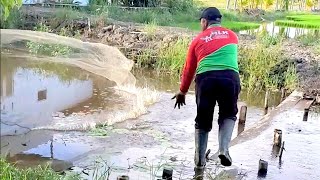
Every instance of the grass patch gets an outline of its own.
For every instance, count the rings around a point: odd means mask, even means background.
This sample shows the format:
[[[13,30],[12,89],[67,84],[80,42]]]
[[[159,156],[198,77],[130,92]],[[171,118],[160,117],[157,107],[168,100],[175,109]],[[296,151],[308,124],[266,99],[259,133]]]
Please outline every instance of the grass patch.
[[[38,166],[37,168],[31,169],[32,168],[24,169],[18,169],[12,165],[8,163],[3,159],[1,157],[0,162],[0,176],[2,180],[11,180],[9,179],[16,180],[29,180],[33,179],[38,180],[60,180],[64,179],[63,177],[59,175],[55,172],[49,168],[49,166],[44,167]]]
[[[242,81],[242,86],[250,92],[254,90],[262,90],[267,88],[270,89],[275,89],[278,87],[279,81],[275,76],[271,78],[269,76],[272,69],[275,65],[281,61],[279,57],[280,57],[281,53],[279,46],[274,46],[267,48],[262,44],[257,44],[254,49],[250,48],[239,48],[239,63],[240,73]]]
[[[287,20],[279,20],[275,21],[275,24],[278,26],[292,27],[303,28],[311,28],[320,29],[320,15],[298,15],[294,16],[287,16]]]
[[[183,11],[175,9],[177,8],[169,9],[163,9],[157,8],[145,10],[124,10],[117,7],[111,6],[106,6],[101,8],[104,10],[98,10],[102,12],[107,12],[108,17],[117,20],[127,22],[132,22],[148,24],[152,24],[154,23],[160,26],[176,26],[181,27],[188,28],[192,30],[200,30],[198,18],[199,18],[202,11],[195,6],[189,6]],[[237,31],[251,29],[260,27],[258,23],[250,23],[253,21],[258,20],[253,17],[240,13],[229,11],[222,11],[223,15],[223,25],[228,28],[232,30]],[[92,13],[96,13],[93,10]]]
[[[157,70],[163,72],[167,72],[175,74],[179,74],[180,73],[182,68],[185,61],[186,56],[190,40],[191,39],[183,38],[182,39],[178,39],[177,41],[170,44],[161,48],[159,54],[159,58],[156,62],[155,66]]]
[[[301,21],[318,20],[320,21],[320,15],[290,15],[292,16],[287,16],[287,18],[288,20]]]
[[[290,91],[291,93],[298,85],[298,78],[295,66],[293,65],[289,65],[289,68],[288,66],[286,73],[285,71],[284,76],[285,81],[284,83],[284,87]]]
[[[319,47],[320,43],[320,34],[314,33],[310,33],[303,35],[296,38],[304,45],[309,46],[313,46],[317,47],[317,44]]]
[[[145,31],[148,38],[153,38],[156,34],[158,27],[156,21],[151,21],[153,22],[147,23],[144,27],[144,31]]]
[[[259,28],[260,24],[256,23],[244,22],[226,21],[222,21],[222,26],[229,29],[234,30],[232,31],[238,32],[242,30],[254,29]],[[178,26],[179,27],[187,28],[191,30],[199,31],[201,30],[200,26],[200,22],[188,22],[184,23],[179,23]]]
[[[280,26],[288,27],[305,28],[320,29],[320,22],[314,21],[300,21],[284,20],[277,20],[276,22],[275,20],[275,25]]]

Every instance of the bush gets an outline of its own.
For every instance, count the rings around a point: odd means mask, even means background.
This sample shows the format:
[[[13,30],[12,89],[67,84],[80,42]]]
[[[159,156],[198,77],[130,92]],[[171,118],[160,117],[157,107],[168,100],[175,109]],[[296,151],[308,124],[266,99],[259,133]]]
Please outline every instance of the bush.
[[[19,8],[13,8],[10,13],[6,19],[5,18],[5,17],[1,15],[0,20],[0,28],[3,29],[21,29],[23,25],[23,18],[21,12],[17,9]]]

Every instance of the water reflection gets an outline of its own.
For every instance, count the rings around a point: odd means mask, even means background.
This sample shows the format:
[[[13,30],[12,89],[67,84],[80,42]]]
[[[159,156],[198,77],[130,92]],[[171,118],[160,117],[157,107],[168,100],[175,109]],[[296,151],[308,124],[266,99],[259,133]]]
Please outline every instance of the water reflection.
[[[266,32],[271,36],[281,35],[288,38],[294,38],[299,36],[308,34],[311,33],[320,35],[319,34],[319,30],[315,29],[298,28],[292,27],[288,27],[276,26],[274,22],[270,22],[272,23],[265,23],[261,25],[258,29],[254,29],[241,31],[238,33],[243,34],[255,35],[260,32]]]
[[[69,114],[89,109],[101,107],[101,109],[106,106],[112,104],[105,98],[113,92],[107,88],[114,84],[107,80],[99,80],[100,83],[95,83],[98,78],[87,72],[82,71],[78,68],[67,66],[62,64],[50,63],[28,62],[24,60],[12,59],[1,56],[1,135],[18,134],[27,132],[33,128],[46,125],[55,120],[56,112],[62,112],[69,109]],[[86,101],[89,104],[85,104],[90,108],[83,107]],[[103,92],[104,96],[97,95]]]

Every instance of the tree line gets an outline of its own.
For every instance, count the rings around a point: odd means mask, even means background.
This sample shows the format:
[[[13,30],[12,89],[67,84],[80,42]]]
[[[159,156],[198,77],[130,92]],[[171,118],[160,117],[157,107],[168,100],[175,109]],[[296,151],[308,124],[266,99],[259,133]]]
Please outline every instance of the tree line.
[[[320,0],[232,0],[227,0],[226,3],[226,9],[235,9],[233,10],[242,9],[264,9],[283,10],[287,11],[292,10],[297,10],[301,11],[312,10],[320,10]]]

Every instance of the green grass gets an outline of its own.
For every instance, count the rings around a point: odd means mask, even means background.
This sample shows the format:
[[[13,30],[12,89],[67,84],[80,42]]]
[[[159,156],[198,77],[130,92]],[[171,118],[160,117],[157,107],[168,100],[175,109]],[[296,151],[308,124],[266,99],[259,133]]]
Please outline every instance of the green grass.
[[[158,71],[167,72],[175,74],[179,74],[180,73],[182,68],[185,61],[186,56],[189,44],[191,40],[186,38],[184,39],[179,39],[175,42],[171,43],[169,46],[165,46],[161,48],[159,54],[159,58],[156,62],[155,66]]]
[[[287,16],[287,20],[276,20],[275,23],[278,26],[292,27],[303,28],[311,28],[320,29],[320,15],[297,15],[293,16],[293,15],[291,16]]]
[[[12,165],[8,163],[3,159],[1,157],[0,162],[0,174],[1,180],[29,180],[33,179],[38,180],[59,180],[63,179],[63,177],[59,175],[48,167],[42,167],[40,166],[36,168],[32,169],[31,168],[25,169],[18,169],[16,168]]]
[[[244,22],[226,21],[222,21],[222,26],[232,30],[236,32],[238,32],[242,30],[254,29],[259,28],[260,24],[256,23]],[[180,27],[187,28],[191,30],[200,31],[201,27],[200,26],[200,22],[187,22],[183,23],[180,23],[176,26]]]
[[[308,14],[310,15],[291,15],[287,16],[288,21],[289,20],[300,21],[319,20],[320,22],[320,15],[314,15]]]
[[[311,33],[310,31],[310,33],[297,37],[298,40],[304,45],[309,46],[313,46],[317,47],[317,45],[320,45],[320,35],[319,31],[318,33]]]
[[[275,23],[277,26],[291,27],[302,28],[309,28],[320,29],[320,22],[316,21],[317,20],[313,21],[300,21],[284,20],[279,20],[275,21]]]

